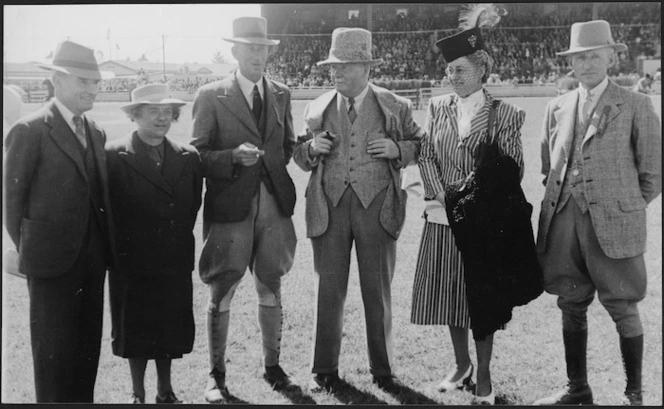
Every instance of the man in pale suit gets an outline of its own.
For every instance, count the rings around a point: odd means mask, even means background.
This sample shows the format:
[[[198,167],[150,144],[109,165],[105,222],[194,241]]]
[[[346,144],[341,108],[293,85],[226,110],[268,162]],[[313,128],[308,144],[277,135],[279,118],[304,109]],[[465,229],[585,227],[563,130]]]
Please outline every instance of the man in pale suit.
[[[307,191],[306,214],[307,235],[312,241],[317,292],[313,368],[314,376],[309,385],[311,390],[331,390],[339,385],[338,367],[343,325],[343,309],[348,283],[351,248],[355,242],[366,322],[370,367],[373,381],[383,389],[394,385],[392,371],[391,284],[395,267],[396,244],[405,216],[406,194],[401,188],[401,169],[417,159],[423,130],[413,121],[410,101],[368,83],[370,66],[383,61],[371,57],[371,32],[357,28],[339,28],[334,30],[328,59],[317,64],[329,64],[336,89],[321,96],[307,106],[305,113],[305,128],[294,154],[294,160],[303,170],[312,172]]]
[[[26,276],[30,305],[30,331],[37,402],[93,402],[102,335],[104,284],[106,268],[113,260],[107,166],[104,148],[106,133],[85,113],[93,108],[100,80],[113,74],[99,71],[93,50],[70,41],[64,41],[58,45],[52,64],[40,66],[53,72],[55,97],[40,109],[20,119],[10,130],[5,143],[6,151],[3,185],[5,192],[3,213],[6,228],[18,251],[19,271]]]
[[[646,295],[646,272],[643,254],[646,246],[646,207],[661,191],[661,125],[650,98],[624,89],[609,81],[606,73],[617,52],[627,50],[626,45],[614,43],[608,22],[599,20],[572,24],[569,50],[558,54],[569,56],[580,87],[551,101],[547,108],[543,129],[542,152],[542,171],[546,188],[539,221],[538,250],[543,268],[545,291],[558,296],[558,305],[562,311],[562,322],[568,383],[559,394],[539,400],[535,404],[591,404],[594,396],[587,382],[586,356],[587,336],[587,309],[597,291],[599,300],[609,313],[617,328],[626,377],[625,404],[642,405],[641,371],[643,350],[643,329],[637,305]]]
[[[285,85],[264,78],[263,74],[268,54],[268,47],[279,43],[267,38],[267,23],[263,17],[240,17],[233,22],[233,38],[225,39],[233,43],[232,53],[239,63],[239,69],[226,79],[201,87],[193,105],[192,145],[200,151],[207,188],[204,201],[203,247],[199,268],[202,281],[209,285],[210,295],[207,323],[210,364],[210,376],[205,394],[206,401],[213,403],[226,403],[230,398],[226,385],[225,354],[229,325],[231,299],[248,267],[253,275],[258,295],[258,320],[261,331],[265,369],[264,378],[276,390],[284,390],[294,385],[279,364],[282,327],[281,277],[292,267],[296,243],[295,231],[291,218],[296,200],[295,187],[286,169],[295,145],[289,91]]]

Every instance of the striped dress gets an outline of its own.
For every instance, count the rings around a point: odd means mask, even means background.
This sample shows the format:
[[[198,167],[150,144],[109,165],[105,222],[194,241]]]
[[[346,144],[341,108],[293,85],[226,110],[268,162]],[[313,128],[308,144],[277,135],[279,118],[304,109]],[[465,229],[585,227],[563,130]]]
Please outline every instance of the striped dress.
[[[456,246],[451,228],[447,225],[425,222],[420,245],[413,288],[411,323],[423,325],[446,325],[469,328],[470,322],[466,294],[462,257]],[[470,135],[461,142],[458,134],[457,111],[458,95],[452,94],[431,98],[425,122],[426,135],[422,141],[419,159],[419,166],[426,199],[432,199],[450,183],[467,176],[474,168],[473,152],[478,144],[485,138],[492,97],[485,89],[486,102],[472,120]],[[522,145],[520,130],[525,118],[525,111],[502,101],[495,115],[495,130],[501,152],[512,157],[520,167],[522,177],[523,169]]]

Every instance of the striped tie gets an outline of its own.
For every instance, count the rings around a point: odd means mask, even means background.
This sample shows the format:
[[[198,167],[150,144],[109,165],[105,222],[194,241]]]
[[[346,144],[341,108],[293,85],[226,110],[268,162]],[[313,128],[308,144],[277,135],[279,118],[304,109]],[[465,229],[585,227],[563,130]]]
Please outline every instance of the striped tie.
[[[82,145],[85,150],[87,147],[87,143],[85,130],[82,118],[80,116],[76,115],[74,116],[73,117],[73,121],[75,125],[75,133],[77,137],[77,138]]]
[[[354,98],[350,97],[348,100],[349,105],[348,112],[349,119],[351,123],[352,125],[357,116],[357,114],[354,107]]]

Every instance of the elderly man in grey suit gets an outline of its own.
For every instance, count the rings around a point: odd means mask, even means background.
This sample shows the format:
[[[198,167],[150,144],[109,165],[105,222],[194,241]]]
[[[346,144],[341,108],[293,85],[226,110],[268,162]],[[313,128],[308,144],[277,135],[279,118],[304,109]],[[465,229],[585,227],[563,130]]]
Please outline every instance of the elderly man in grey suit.
[[[225,353],[229,328],[230,306],[234,292],[248,268],[252,273],[258,295],[258,320],[261,331],[265,369],[264,378],[276,390],[285,390],[294,385],[279,365],[282,325],[281,278],[292,267],[296,243],[296,236],[291,218],[296,198],[294,185],[286,169],[295,145],[289,91],[285,85],[263,78],[269,47],[279,42],[267,38],[267,23],[263,17],[240,17],[233,22],[233,38],[225,39],[233,43],[232,52],[240,68],[226,79],[202,87],[197,94],[193,108],[193,144],[200,152],[206,184],[203,231],[204,241],[199,270],[202,281],[209,285],[210,295],[207,326],[210,361],[210,376],[205,394],[206,400],[211,403],[227,403],[230,398],[226,385]]]
[[[370,367],[373,381],[383,389],[395,385],[392,373],[391,283],[395,267],[396,242],[404,221],[406,194],[401,188],[401,169],[415,160],[418,154],[423,130],[413,121],[410,101],[368,83],[370,66],[383,61],[372,58],[371,32],[358,28],[336,28],[333,33],[329,58],[317,64],[329,64],[336,89],[321,96],[307,106],[305,113],[305,128],[294,154],[294,160],[303,170],[312,172],[307,190],[306,215],[307,234],[312,240],[317,291],[313,369],[314,376],[309,385],[311,390],[333,390],[339,383],[338,367],[343,325],[343,308],[347,290],[351,248],[355,243],[365,315]]]
[[[548,105],[543,128],[542,153],[542,171],[546,188],[539,221],[538,250],[543,268],[546,291],[557,296],[561,311],[568,384],[559,394],[539,400],[535,404],[591,404],[594,396],[588,384],[586,366],[587,326],[586,312],[596,293],[616,325],[626,375],[625,404],[642,405],[641,371],[643,350],[643,329],[637,305],[646,295],[646,272],[643,254],[646,246],[646,205],[661,193],[661,125],[650,98],[624,89],[608,80],[606,72],[617,52],[627,50],[626,45],[614,43],[608,22],[600,20],[572,24],[569,50],[558,54],[570,56],[573,69],[580,82],[579,88],[555,99]]]

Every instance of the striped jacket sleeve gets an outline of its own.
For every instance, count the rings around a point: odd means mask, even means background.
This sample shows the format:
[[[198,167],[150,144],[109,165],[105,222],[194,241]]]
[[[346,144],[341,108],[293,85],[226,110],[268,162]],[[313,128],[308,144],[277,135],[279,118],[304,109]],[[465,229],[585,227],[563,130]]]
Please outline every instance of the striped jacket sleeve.
[[[520,170],[520,179],[523,179],[524,169],[523,150],[521,136],[521,128],[525,119],[525,110],[504,102],[499,105],[496,115],[497,127],[497,135],[501,151],[505,154],[513,158],[518,165]]]
[[[426,132],[422,140],[418,162],[418,164],[423,184],[425,195],[425,199],[431,199],[435,198],[437,194],[444,191],[444,186],[442,182],[442,172],[439,166],[434,139],[437,135],[434,129],[434,124],[436,121],[436,115],[435,111],[436,99],[431,98],[426,116],[424,128]]]

